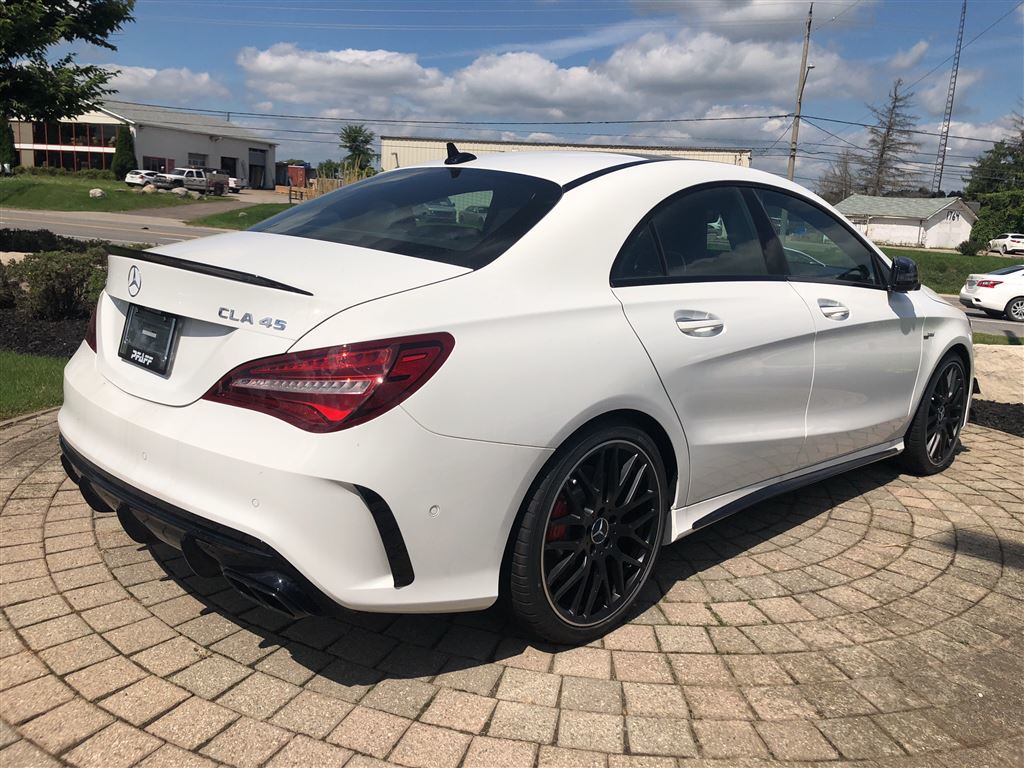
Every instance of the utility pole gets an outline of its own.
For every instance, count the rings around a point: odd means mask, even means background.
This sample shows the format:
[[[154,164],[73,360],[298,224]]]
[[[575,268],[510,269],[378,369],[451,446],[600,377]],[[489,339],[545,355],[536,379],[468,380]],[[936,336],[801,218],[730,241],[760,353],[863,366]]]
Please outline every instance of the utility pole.
[[[938,150],[932,183],[933,193],[941,192],[941,183],[944,170],[944,163],[948,142],[948,137],[953,107],[960,58],[967,6],[967,0],[963,0],[961,12],[957,39],[944,114],[944,118],[940,133]]]
[[[813,12],[813,2],[809,8],[806,25],[801,63],[798,79],[795,114],[793,122],[787,176],[788,180],[793,180],[794,176],[803,93],[809,70],[812,66],[808,67],[807,63]]]

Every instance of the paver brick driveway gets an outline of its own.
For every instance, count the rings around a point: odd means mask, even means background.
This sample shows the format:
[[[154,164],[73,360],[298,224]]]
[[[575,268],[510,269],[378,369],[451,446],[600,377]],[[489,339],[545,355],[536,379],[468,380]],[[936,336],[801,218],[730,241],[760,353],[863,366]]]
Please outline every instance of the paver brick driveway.
[[[538,647],[508,635],[499,611],[453,616],[350,615],[343,620],[288,620],[250,604],[219,579],[197,578],[171,549],[139,547],[122,532],[114,515],[93,515],[60,468],[52,414],[0,430],[2,624],[0,628],[0,763],[5,767],[66,763],[85,766],[320,765],[493,766],[757,765],[775,761],[930,766],[1024,766],[1024,439],[972,425],[964,434],[965,450],[949,472],[926,480],[896,475],[886,464],[860,470],[751,509],[666,549],[643,613],[602,641],[577,649]]]

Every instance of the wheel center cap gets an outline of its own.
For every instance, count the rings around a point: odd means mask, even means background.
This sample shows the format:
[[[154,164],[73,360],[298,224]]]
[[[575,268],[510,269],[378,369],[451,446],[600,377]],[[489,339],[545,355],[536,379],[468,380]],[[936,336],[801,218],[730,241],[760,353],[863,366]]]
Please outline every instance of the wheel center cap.
[[[607,540],[610,529],[607,519],[600,518],[593,523],[590,532],[590,536],[593,543],[598,545],[603,543]]]

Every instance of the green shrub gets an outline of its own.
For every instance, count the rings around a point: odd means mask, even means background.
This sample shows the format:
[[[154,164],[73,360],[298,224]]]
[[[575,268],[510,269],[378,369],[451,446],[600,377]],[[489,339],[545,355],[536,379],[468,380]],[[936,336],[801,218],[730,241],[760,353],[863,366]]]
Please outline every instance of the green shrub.
[[[88,168],[77,171],[72,174],[73,177],[90,179],[107,180],[116,180],[115,173],[111,170]]]
[[[5,266],[0,262],[0,309],[7,309],[15,306],[15,295],[8,279]]]
[[[61,250],[65,251],[82,252],[92,248],[108,245],[106,241],[94,240],[88,241],[57,235],[48,230],[0,229],[0,250],[28,253]]]
[[[956,250],[963,256],[977,256],[979,252],[984,248],[985,244],[972,236],[971,239],[963,241],[957,246]]]
[[[44,176],[65,176],[69,174],[64,168],[45,166],[19,166],[14,169],[15,175]]]
[[[92,247],[80,252],[62,250],[30,254],[8,266],[9,279],[20,288],[15,294],[16,304],[37,319],[58,320],[88,317],[105,283],[107,266],[107,253],[103,247]]]
[[[998,234],[1009,232],[1024,232],[1024,188],[977,196],[981,204],[977,221],[972,228],[971,239],[986,244]]]
[[[111,169],[115,177],[123,181],[128,172],[139,167],[135,152],[134,140],[130,129],[123,125],[118,128],[116,136],[115,151],[111,161]]]

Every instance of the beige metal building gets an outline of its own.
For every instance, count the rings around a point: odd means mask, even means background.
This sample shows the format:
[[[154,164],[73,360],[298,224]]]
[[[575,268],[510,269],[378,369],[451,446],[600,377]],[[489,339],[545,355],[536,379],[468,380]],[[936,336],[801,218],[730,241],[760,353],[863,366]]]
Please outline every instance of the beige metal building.
[[[546,151],[582,151],[635,153],[714,161],[746,167],[751,165],[752,149],[730,148],[687,148],[660,146],[605,145],[458,140],[454,139],[460,150],[476,154],[493,152]],[[388,170],[415,165],[444,158],[446,154],[446,142],[453,139],[381,136],[381,170]]]

